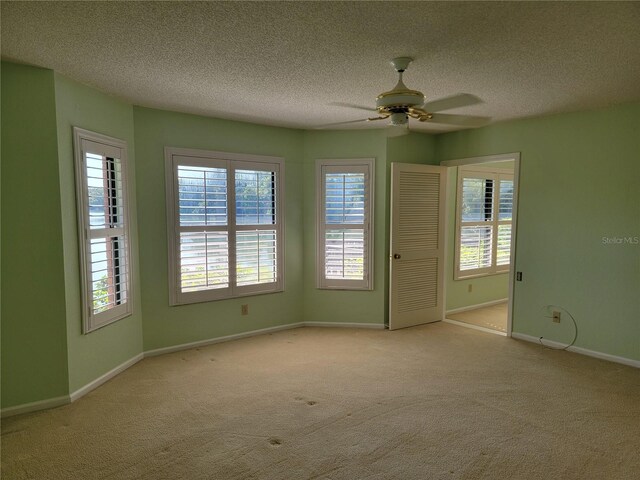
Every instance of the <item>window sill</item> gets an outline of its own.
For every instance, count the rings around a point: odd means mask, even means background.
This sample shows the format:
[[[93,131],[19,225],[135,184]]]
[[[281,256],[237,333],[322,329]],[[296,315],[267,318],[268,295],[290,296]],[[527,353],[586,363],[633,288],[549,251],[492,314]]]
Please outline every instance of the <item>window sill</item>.
[[[177,300],[175,301],[170,301],[169,306],[174,307],[196,304],[202,303],[206,303],[250,297],[274,294],[281,293],[285,292],[284,287],[276,290],[263,291],[253,292],[239,293],[232,296],[227,296],[215,298],[199,298],[190,300],[182,301]]]
[[[466,275],[460,276],[462,275],[454,276],[454,281],[460,281],[485,277],[500,275],[509,274],[510,270],[502,270],[504,271],[490,272],[486,272]]]
[[[316,286],[316,289],[320,290],[349,291],[373,291],[373,288],[369,286],[355,286],[341,285],[339,286]]]

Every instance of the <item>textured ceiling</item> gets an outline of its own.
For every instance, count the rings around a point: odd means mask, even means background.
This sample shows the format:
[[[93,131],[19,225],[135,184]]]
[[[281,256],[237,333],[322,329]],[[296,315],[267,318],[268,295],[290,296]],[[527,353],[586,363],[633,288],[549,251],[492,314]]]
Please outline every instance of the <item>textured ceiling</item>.
[[[406,55],[416,58],[405,75],[405,84],[421,91],[431,100],[460,93],[475,94],[485,103],[445,112],[489,116],[495,121],[587,109],[640,99],[640,2],[86,2],[2,2],[2,58],[50,68],[79,81],[139,105],[273,125],[304,128],[367,117],[367,112],[331,105],[332,101],[374,106],[376,94],[394,87],[396,75],[388,61],[395,56]],[[412,129],[437,132],[453,128],[412,122]],[[375,128],[379,124],[355,124],[344,128]]]

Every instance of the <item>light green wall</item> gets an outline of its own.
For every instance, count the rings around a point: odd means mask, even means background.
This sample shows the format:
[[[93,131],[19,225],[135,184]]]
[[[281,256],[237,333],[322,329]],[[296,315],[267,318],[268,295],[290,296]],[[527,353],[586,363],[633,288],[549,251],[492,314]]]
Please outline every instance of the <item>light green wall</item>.
[[[304,321],[317,322],[385,323],[384,303],[385,239],[385,201],[384,197],[386,177],[386,138],[384,130],[355,130],[351,131],[308,131],[304,133],[304,171],[302,180],[304,185]],[[374,213],[374,263],[373,267],[374,283],[372,291],[321,290],[316,288],[316,184],[316,159],[347,159],[349,158],[375,158]]]
[[[508,298],[509,274],[503,274],[493,275],[454,281],[455,251],[456,214],[457,190],[457,167],[450,167],[448,173],[447,196],[447,233],[448,237],[447,248],[447,261],[445,269],[446,293],[446,309],[451,310],[485,303],[502,299]],[[498,163],[482,164],[485,168],[492,167],[513,169],[514,162],[505,162],[504,166]],[[472,288],[472,292],[467,291],[470,284]]]
[[[66,395],[68,390],[67,353],[65,322],[65,292],[60,202],[60,189],[58,174],[54,84],[53,71],[3,62],[1,87],[2,147],[1,273],[2,277],[2,408]]]
[[[134,107],[136,154],[136,168],[140,241],[141,277],[144,335],[144,349],[148,350],[218,337],[263,328],[302,321],[302,250],[303,228],[302,222],[303,182],[302,175],[303,133],[298,130],[263,126],[144,108]],[[165,146],[278,156],[285,158],[285,249],[285,292],[173,307],[168,305],[167,238],[165,195]],[[241,304],[249,304],[249,316],[240,316]]]
[[[598,110],[510,122],[478,129],[439,135],[436,146],[439,160],[453,159],[519,151],[521,155],[520,183],[516,253],[516,269],[523,272],[523,281],[515,283],[513,331],[568,342],[572,336],[571,322],[554,324],[542,315],[541,306],[554,303],[568,310],[576,319],[579,331],[576,346],[633,359],[640,359],[640,245],[628,243],[605,245],[602,237],[640,237],[640,104],[635,103]]]
[[[63,232],[67,322],[66,328],[67,336],[70,392],[75,391],[98,377],[142,352],[142,323],[138,261],[137,215],[135,188],[135,149],[133,129],[133,109],[130,105],[59,75],[55,73],[55,87],[62,221]],[[85,335],[82,334],[80,275],[74,172],[73,125],[126,141],[128,147],[131,256],[133,303],[133,315]]]
[[[601,237],[640,237],[640,137],[640,104],[626,105],[603,110],[510,122],[475,130],[432,136],[416,133],[388,139],[384,130],[346,131],[306,131],[262,126],[131,106],[43,69],[2,63],[2,292],[2,408],[66,395],[142,351],[301,321],[383,323],[387,318],[390,162],[434,164],[442,160],[518,151],[522,153],[519,218],[516,267],[524,272],[524,281],[516,284],[514,331],[566,342],[572,336],[569,321],[556,325],[542,317],[541,306],[557,303],[574,314],[579,326],[578,346],[640,360],[640,246],[627,243],[604,245]],[[285,157],[286,253],[286,292],[176,307],[168,307],[164,146],[185,147]],[[135,315],[86,336],[81,335],[79,276],[73,171],[72,124],[128,141],[133,195],[132,221]],[[374,290],[370,292],[322,291],[315,288],[315,159],[375,157],[376,165]],[[250,315],[240,316],[240,304],[250,305]]]
[[[305,131],[304,144],[304,223],[305,227],[304,250],[305,279],[304,284],[304,320],[311,322],[384,323],[388,322],[388,294],[389,220],[390,162],[417,163],[435,163],[434,151],[435,145],[433,136],[415,133],[397,137],[388,137],[386,129],[370,130],[330,131]],[[346,158],[375,158],[374,245],[374,289],[370,291],[353,291],[323,290],[316,288],[316,183],[316,159],[342,159]]]

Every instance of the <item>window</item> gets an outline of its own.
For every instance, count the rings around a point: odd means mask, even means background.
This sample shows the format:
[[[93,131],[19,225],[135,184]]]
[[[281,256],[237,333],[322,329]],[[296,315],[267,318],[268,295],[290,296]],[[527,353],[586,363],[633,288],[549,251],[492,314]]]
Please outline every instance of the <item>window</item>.
[[[130,262],[129,251],[127,172],[127,147],[125,142],[74,127],[77,205],[82,287],[83,332],[87,333],[131,314]]]
[[[457,212],[456,249],[456,279],[508,272],[510,267],[510,257],[513,192],[513,173],[505,169],[484,169],[476,167],[458,167]]]
[[[170,303],[174,305],[201,302],[283,290],[283,214],[280,201],[283,182],[283,162],[281,158],[170,148],[166,148],[170,293]]]
[[[373,244],[372,235],[373,159],[353,159],[351,160],[319,160],[317,164],[317,256],[318,288],[339,289],[368,290],[372,289],[372,260]]]

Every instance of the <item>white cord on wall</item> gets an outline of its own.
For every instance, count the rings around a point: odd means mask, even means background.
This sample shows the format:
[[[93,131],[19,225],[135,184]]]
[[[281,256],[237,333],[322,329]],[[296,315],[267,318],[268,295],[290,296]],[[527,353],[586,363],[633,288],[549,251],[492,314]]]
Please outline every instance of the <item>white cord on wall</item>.
[[[555,305],[546,305],[542,307],[543,313],[544,318],[553,318],[553,311],[562,311],[571,318],[574,326],[574,336],[571,342],[567,345],[563,347],[553,347],[543,344],[543,336],[539,337],[539,341],[542,346],[549,349],[556,350],[566,350],[574,344],[577,338],[578,334],[578,329],[576,321],[574,317],[567,310],[562,307]]]

